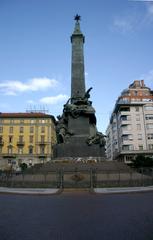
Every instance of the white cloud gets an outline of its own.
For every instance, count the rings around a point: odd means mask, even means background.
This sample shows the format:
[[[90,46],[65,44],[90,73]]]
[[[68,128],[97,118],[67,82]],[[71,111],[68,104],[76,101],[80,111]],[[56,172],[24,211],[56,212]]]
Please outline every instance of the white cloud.
[[[153,15],[153,0],[151,4],[151,2],[147,2],[146,0],[146,4],[147,10],[149,15]]]
[[[113,25],[116,30],[117,28],[117,30],[122,32],[123,33],[128,32],[133,30],[133,24],[132,20],[128,19],[116,18],[114,21]]]
[[[51,105],[56,104],[60,102],[68,100],[69,97],[67,95],[59,94],[60,95],[47,97],[41,98],[39,101],[41,102],[39,103]]]
[[[21,93],[29,91],[36,91],[47,90],[49,88],[55,87],[57,84],[58,83],[57,80],[53,79],[49,79],[49,78],[44,77],[42,78],[33,78],[27,81],[28,82],[17,81],[11,80],[13,81],[7,81],[0,83],[0,92],[6,95],[18,95],[16,94]]]
[[[139,2],[136,9],[135,7],[131,8],[130,14],[129,12],[124,12],[124,14],[115,17],[113,23],[113,30],[116,30],[122,33],[134,32],[150,26],[152,26],[153,18],[153,0],[152,1],[142,0],[137,0],[144,3],[140,4]],[[131,2],[138,1],[136,0],[132,0]],[[139,12],[138,9],[139,5],[140,7]]]

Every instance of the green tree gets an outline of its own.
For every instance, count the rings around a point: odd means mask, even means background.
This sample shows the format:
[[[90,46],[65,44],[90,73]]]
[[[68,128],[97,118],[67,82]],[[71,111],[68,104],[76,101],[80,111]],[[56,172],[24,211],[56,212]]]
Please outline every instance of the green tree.
[[[148,167],[153,167],[153,158],[147,157],[146,157],[143,155],[139,155],[134,159],[132,160],[132,164],[131,165],[136,168],[140,168],[144,167],[148,168],[146,167],[150,168]]]
[[[20,167],[22,171],[23,173],[27,168],[28,167],[26,163],[22,163],[21,162]]]

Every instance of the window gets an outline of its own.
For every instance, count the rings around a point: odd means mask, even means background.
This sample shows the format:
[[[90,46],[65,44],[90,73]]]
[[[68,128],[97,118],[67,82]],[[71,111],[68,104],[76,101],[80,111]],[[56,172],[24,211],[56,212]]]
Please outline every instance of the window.
[[[148,146],[149,150],[153,150],[153,144],[149,144]]]
[[[3,133],[3,127],[0,127],[0,133]]]
[[[142,140],[142,134],[138,134],[138,140]]]
[[[145,117],[146,120],[153,120],[153,114],[146,114]]]
[[[0,143],[3,143],[3,138],[4,137],[0,136]]]
[[[135,108],[136,113],[137,112],[139,112],[139,107],[137,105]]]
[[[129,140],[132,141],[133,139],[133,135],[131,134],[127,134],[122,136],[122,140],[125,141]]]
[[[32,125],[34,123],[34,119],[31,119],[30,122]]]
[[[120,120],[127,121],[131,120],[131,117],[128,115],[121,115]]]
[[[141,130],[141,125],[139,124],[136,125],[137,129],[137,130]]]
[[[34,131],[34,127],[30,127],[30,133],[33,133]]]
[[[125,151],[129,150],[133,150],[134,148],[132,144],[130,145],[124,145],[122,146],[122,150],[126,150]]]
[[[44,124],[45,123],[45,119],[40,119],[39,122],[40,123]]]
[[[13,124],[14,123],[14,119],[10,119],[10,124]]]
[[[23,136],[19,136],[19,141],[20,143],[23,142]]]
[[[117,145],[118,144],[117,140],[114,140],[113,145]]]
[[[44,143],[45,141],[45,136],[43,135],[41,135],[41,142]]]
[[[13,141],[13,136],[9,136],[9,143],[12,143]]]
[[[2,153],[2,146],[0,146],[0,153]]]
[[[122,129],[125,130],[131,130],[132,128],[133,127],[129,124],[125,124],[127,125],[122,125]]]
[[[144,110],[153,110],[153,105],[149,106],[144,106]]]
[[[24,127],[20,127],[20,128],[19,132],[22,133],[24,132]]]
[[[131,144],[130,146],[129,144],[129,150],[133,150],[134,148],[135,147]]]
[[[119,111],[127,111],[125,112],[130,111],[130,107],[120,107]]]
[[[129,146],[127,145],[123,145],[122,148],[122,150],[129,150]]]
[[[0,119],[0,124],[4,123],[3,122],[3,119]]]
[[[45,133],[45,127],[43,125],[41,128],[41,133]]]
[[[40,154],[44,154],[45,152],[45,147],[44,146],[40,146]]]
[[[29,154],[33,154],[33,146],[29,146]]]
[[[23,154],[23,147],[19,147],[18,149],[18,153],[21,154]]]
[[[140,145],[138,146],[139,150],[143,150],[143,145]]]
[[[13,147],[12,146],[8,146],[8,154],[12,154],[13,152]]]
[[[33,135],[29,136],[29,142],[32,143],[33,143],[33,136],[31,136]]]
[[[133,135],[131,134],[129,134],[128,137],[129,140],[133,140]]]
[[[153,139],[153,133],[149,133],[151,134],[147,134],[147,138],[149,139]]]
[[[24,119],[20,119],[20,124],[23,124],[24,123]]]
[[[146,128],[149,129],[153,129],[153,124],[149,123],[151,124],[146,124]]]
[[[122,138],[123,142],[124,141],[128,140],[128,135],[123,135]]]
[[[9,129],[9,133],[13,133],[13,127],[10,127]]]

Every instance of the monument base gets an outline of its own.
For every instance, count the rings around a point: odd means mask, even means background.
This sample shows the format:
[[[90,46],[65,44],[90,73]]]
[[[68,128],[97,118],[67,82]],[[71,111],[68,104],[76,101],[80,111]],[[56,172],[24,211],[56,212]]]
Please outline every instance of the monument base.
[[[70,142],[58,144],[54,146],[54,158],[73,157],[71,158],[82,157],[101,157],[105,158],[105,150],[104,146],[100,146],[99,144],[95,144],[89,145],[85,142],[85,138],[83,137],[74,137],[72,141],[72,138]]]

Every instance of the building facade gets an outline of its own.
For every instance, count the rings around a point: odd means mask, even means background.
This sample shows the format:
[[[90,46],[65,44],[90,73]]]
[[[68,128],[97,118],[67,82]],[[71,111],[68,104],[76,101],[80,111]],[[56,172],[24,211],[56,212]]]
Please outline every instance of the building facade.
[[[37,163],[44,163],[51,160],[53,152],[52,151],[52,147],[56,142],[55,123],[54,116],[42,113],[37,113],[30,112],[32,113],[0,113],[0,169],[5,169],[11,166],[15,169],[19,167],[21,163],[25,163],[29,166],[33,165]]]
[[[107,158],[111,160],[115,160],[116,159],[128,163],[139,154],[144,154],[144,155],[153,157],[153,92],[150,88],[146,87],[143,80],[135,80],[128,88],[123,91],[117,100],[113,111],[111,115],[110,122],[106,132],[107,137],[106,144],[106,150]]]

